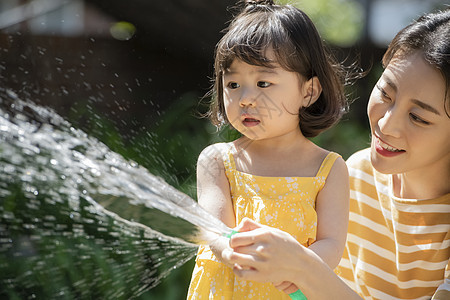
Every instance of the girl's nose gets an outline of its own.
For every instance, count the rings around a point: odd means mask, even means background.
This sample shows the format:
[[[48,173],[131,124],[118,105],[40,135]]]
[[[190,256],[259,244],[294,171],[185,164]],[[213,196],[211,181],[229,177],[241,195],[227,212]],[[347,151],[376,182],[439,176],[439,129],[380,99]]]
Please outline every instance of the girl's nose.
[[[401,120],[400,116],[397,115],[395,110],[394,109],[390,109],[385,111],[384,115],[378,120],[378,125],[382,133],[387,136],[391,136],[397,138],[401,136]]]
[[[241,92],[239,103],[241,107],[251,106],[252,107],[256,106],[257,95],[257,91],[255,89],[249,88],[245,88],[247,89],[243,89],[242,94]]]

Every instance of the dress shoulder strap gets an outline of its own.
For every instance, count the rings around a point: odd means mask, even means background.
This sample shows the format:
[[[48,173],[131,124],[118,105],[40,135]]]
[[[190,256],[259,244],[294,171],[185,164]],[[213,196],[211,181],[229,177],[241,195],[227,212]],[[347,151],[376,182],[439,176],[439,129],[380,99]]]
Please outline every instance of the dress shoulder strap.
[[[342,157],[340,155],[334,152],[329,152],[323,161],[320,167],[318,173],[317,171],[316,177],[327,177],[334,163],[338,157]]]
[[[231,146],[225,148],[222,154],[225,171],[227,175],[230,175],[235,172],[236,168],[234,158],[232,153],[233,147],[234,149],[233,145],[229,145]]]

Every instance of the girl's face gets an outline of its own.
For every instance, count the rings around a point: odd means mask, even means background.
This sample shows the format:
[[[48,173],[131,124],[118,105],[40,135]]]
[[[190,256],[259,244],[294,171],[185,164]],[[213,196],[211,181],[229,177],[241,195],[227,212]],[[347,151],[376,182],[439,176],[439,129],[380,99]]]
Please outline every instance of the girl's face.
[[[371,160],[375,169],[382,173],[391,174],[407,173],[412,171],[426,174],[426,170],[446,170],[450,164],[450,121],[444,109],[445,82],[439,71],[428,65],[419,53],[415,53],[402,58],[394,57],[389,64],[377,83],[369,99],[368,112],[372,135],[371,150]]]
[[[229,68],[224,72],[223,81],[224,93],[223,91],[225,109],[228,120],[233,127],[244,135],[253,140],[258,140],[286,136],[290,134],[300,132],[298,115],[299,110],[303,103],[304,94],[300,77],[297,73],[287,71],[278,65],[272,68],[250,65],[237,59],[235,59]]]

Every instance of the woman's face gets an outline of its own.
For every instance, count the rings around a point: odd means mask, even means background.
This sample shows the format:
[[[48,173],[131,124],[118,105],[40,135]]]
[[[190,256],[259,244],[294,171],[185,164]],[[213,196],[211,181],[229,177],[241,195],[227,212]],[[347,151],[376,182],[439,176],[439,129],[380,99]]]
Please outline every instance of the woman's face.
[[[386,68],[373,90],[369,100],[368,113],[372,133],[371,152],[371,160],[375,169],[382,173],[391,174],[407,173],[412,171],[427,174],[426,170],[448,169],[450,165],[450,120],[444,109],[445,82],[440,72],[426,63],[419,52],[405,57],[394,57]]]

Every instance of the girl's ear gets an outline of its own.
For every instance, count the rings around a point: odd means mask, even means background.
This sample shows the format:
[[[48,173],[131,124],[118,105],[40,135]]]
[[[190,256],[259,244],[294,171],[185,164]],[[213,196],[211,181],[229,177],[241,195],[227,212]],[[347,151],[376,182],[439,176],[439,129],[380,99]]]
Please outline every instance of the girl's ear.
[[[311,105],[318,99],[321,94],[322,90],[322,87],[319,80],[317,76],[315,76],[310,79],[304,83],[302,88],[303,92],[302,107],[307,107]]]

